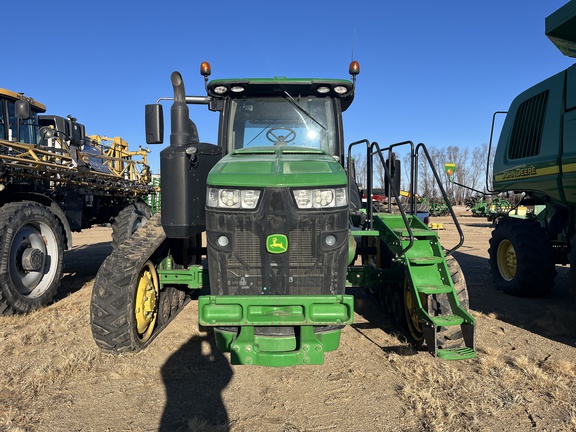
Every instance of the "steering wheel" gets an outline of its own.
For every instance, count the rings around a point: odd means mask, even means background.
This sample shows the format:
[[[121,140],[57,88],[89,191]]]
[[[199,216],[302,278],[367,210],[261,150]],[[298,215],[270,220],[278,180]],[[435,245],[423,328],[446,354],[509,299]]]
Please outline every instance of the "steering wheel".
[[[266,133],[266,138],[270,141],[277,145],[281,146],[291,142],[296,138],[296,134],[294,130],[290,128],[286,127],[276,127],[269,129]],[[287,135],[285,136],[276,133],[280,130],[288,131]]]

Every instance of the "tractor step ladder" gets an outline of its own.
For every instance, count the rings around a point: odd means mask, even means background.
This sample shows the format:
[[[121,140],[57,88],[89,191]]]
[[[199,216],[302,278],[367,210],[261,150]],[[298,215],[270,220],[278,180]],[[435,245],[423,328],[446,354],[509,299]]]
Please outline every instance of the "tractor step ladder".
[[[413,244],[400,259],[404,261],[410,281],[409,287],[415,300],[413,313],[417,315],[423,333],[423,337],[429,352],[434,356],[448,360],[458,360],[476,357],[474,334],[474,319],[460,304],[442,248],[438,240],[438,232],[423,228],[416,227],[411,229],[414,239]],[[443,348],[437,337],[439,328],[459,325],[462,335],[463,345],[457,348]],[[391,235],[396,237],[396,243],[401,250],[409,244],[409,233],[406,227],[391,228],[390,225],[395,225],[394,221],[387,220],[384,224]],[[429,299],[436,300],[440,296],[445,296],[443,304],[448,305],[450,310],[441,310],[439,315],[434,315],[434,311],[422,304],[423,298]]]

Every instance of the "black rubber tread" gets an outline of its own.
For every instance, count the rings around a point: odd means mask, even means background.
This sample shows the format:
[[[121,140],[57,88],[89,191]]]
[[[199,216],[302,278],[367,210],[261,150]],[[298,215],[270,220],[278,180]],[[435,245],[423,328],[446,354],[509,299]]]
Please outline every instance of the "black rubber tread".
[[[148,341],[142,342],[138,337],[135,327],[134,306],[137,284],[140,272],[146,262],[150,259],[155,265],[167,254],[166,236],[160,222],[160,213],[157,213],[146,225],[137,231],[108,256],[98,271],[94,284],[90,308],[90,318],[93,337],[97,345],[102,351],[115,354],[123,352],[138,351],[148,345],[161,330],[159,323],[153,335]],[[163,324],[170,320],[166,316]]]
[[[0,208],[0,315],[22,314],[46,306],[52,301],[60,283],[63,273],[64,239],[63,228],[58,219],[46,206],[30,201],[23,201],[6,204]],[[49,285],[42,294],[34,298],[28,297],[18,292],[11,279],[9,269],[10,259],[10,250],[14,235],[24,225],[36,222],[41,222],[49,227],[55,237],[57,253],[57,257],[51,257],[50,262],[56,265],[49,281]]]
[[[115,251],[124,241],[132,235],[139,225],[143,226],[153,216],[150,207],[143,202],[137,201],[126,206],[114,219],[111,225],[112,229],[112,246]]]
[[[552,245],[544,229],[536,221],[510,218],[503,218],[496,226],[492,233],[489,250],[491,271],[496,287],[506,293],[515,296],[535,297],[548,295],[554,284],[554,279],[556,275],[555,263]],[[497,255],[499,246],[504,239],[510,241],[516,253],[516,273],[512,280],[508,281],[503,278],[498,267]]]
[[[446,257],[446,262],[450,272],[456,294],[462,308],[468,311],[469,307],[469,298],[466,281],[462,270],[456,259],[451,255]],[[437,338],[438,348],[456,348],[465,346],[462,333],[460,326],[449,326],[447,327],[439,327],[437,330]],[[447,294],[428,295],[429,312],[432,316],[449,315],[453,314]]]
[[[160,300],[158,320],[158,327],[162,328],[170,322],[184,306],[186,302],[186,294],[185,292],[174,287],[168,287],[160,292]]]

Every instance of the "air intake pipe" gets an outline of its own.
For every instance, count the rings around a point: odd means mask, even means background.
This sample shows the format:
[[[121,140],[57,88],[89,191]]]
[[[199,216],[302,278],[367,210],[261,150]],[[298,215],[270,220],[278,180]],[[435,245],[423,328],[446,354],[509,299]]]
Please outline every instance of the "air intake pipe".
[[[195,125],[189,118],[189,109],[186,103],[185,89],[183,79],[179,72],[172,72],[171,79],[174,91],[174,101],[171,108],[171,124],[170,145],[160,153],[161,178],[161,223],[168,238],[188,238],[198,234],[205,230],[205,216],[206,180],[209,172],[217,161],[222,157],[222,152],[220,147],[210,144],[200,143]]]
[[[185,100],[185,89],[183,80],[181,74],[175,70],[171,75],[171,81],[173,86],[174,96],[174,101],[171,108],[171,126],[170,145],[176,147],[190,143],[189,110]]]

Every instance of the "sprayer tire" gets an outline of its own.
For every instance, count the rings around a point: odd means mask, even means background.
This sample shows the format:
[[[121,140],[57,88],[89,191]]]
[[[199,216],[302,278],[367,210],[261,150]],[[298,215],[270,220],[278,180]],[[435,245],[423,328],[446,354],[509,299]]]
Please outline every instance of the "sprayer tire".
[[[60,283],[63,272],[64,241],[62,227],[58,219],[49,209],[42,205],[31,201],[5,204],[0,210],[0,315],[8,315],[26,313],[49,304],[52,300]]]

